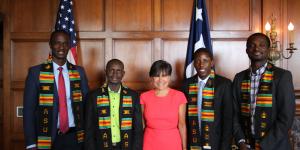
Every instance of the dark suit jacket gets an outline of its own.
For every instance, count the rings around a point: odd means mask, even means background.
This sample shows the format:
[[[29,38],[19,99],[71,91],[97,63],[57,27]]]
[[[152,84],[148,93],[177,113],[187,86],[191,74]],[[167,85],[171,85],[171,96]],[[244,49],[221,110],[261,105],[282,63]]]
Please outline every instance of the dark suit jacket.
[[[272,125],[270,129],[266,135],[261,141],[260,145],[263,150],[290,150],[291,148],[288,135],[288,131],[291,127],[294,118],[295,106],[295,98],[293,84],[292,80],[292,76],[290,72],[274,66],[274,76],[272,90],[273,105],[272,110]],[[241,139],[245,139],[244,130],[241,126],[240,110],[241,94],[241,83],[245,75],[248,75],[246,69],[236,75],[233,84],[234,108],[234,126],[233,124],[234,132],[234,136],[237,143]]]
[[[105,95],[109,96],[108,91],[108,87],[104,85],[104,91],[100,90],[103,88],[99,88],[89,94],[88,99],[86,111],[86,128],[85,149],[88,150],[95,150],[104,149],[103,146],[103,142],[101,134],[99,129],[97,111],[97,95]],[[143,136],[143,128],[142,121],[141,108],[139,100],[139,95],[134,91],[126,87],[122,86],[121,86],[119,115],[120,123],[122,118],[123,112],[122,104],[121,103],[123,95],[123,91],[126,90],[127,94],[125,95],[129,95],[132,97],[133,105],[132,110],[133,108],[133,123],[132,125],[133,127],[131,132],[132,136],[131,142],[132,146],[132,150],[142,150]],[[107,136],[111,137],[111,135]],[[111,143],[111,138],[110,140]]]
[[[214,104],[215,116],[212,130],[210,130],[210,134],[209,136],[211,137],[210,142],[213,150],[230,149],[231,149],[232,133],[232,117],[233,113],[231,83],[232,82],[228,79],[218,75],[215,76],[214,86],[215,84],[214,91]],[[190,103],[191,99],[188,95],[188,90],[189,84],[194,83],[198,83],[198,78],[197,76],[193,76],[185,81],[182,88],[188,100],[188,103]],[[187,129],[189,133],[189,127],[192,125],[187,124]],[[189,145],[189,141],[191,141],[190,137],[188,137],[188,147]]]
[[[25,84],[24,96],[23,101],[24,108],[23,113],[23,124],[24,130],[26,147],[33,144],[37,144],[38,116],[39,91],[40,86],[39,77],[40,73],[41,65],[37,65],[30,68],[29,69]],[[57,130],[58,105],[58,94],[56,84],[54,84],[54,89],[55,87],[54,94],[53,114],[52,131],[52,142],[54,142],[56,136]],[[81,79],[81,85],[83,97],[83,103],[87,96],[88,90],[88,82],[83,68],[79,66],[76,66],[76,69],[79,71]],[[69,91],[72,92],[72,90]]]

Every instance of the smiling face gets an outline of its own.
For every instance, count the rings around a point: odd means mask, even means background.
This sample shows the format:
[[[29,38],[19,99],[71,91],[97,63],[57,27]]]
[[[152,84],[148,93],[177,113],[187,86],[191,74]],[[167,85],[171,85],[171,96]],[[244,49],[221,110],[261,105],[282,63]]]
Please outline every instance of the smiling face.
[[[267,39],[262,35],[258,35],[250,38],[247,42],[247,46],[246,51],[250,60],[253,61],[257,62],[262,61],[266,61],[268,56],[269,51],[269,47],[267,41]]]
[[[211,70],[211,69],[213,65],[214,64],[212,59],[208,53],[204,51],[200,51],[202,52],[198,52],[195,54],[194,61],[194,66],[196,69],[198,77],[201,77],[199,78],[204,79],[210,74]]]
[[[152,78],[152,82],[156,90],[165,90],[169,88],[169,85],[171,76],[169,75],[163,75],[163,73],[159,73],[161,74],[158,76],[150,77]]]
[[[122,79],[125,73],[123,64],[116,62],[111,62],[106,68],[106,75],[108,83],[108,84],[117,85],[121,84]]]
[[[69,40],[69,36],[64,33],[60,32],[56,32],[58,33],[54,33],[53,37],[50,42],[50,46],[52,54],[53,61],[55,62],[62,61],[66,61],[67,56],[70,46]]]
[[[155,89],[159,91],[164,91],[168,89],[169,88],[169,84],[171,79],[172,67],[167,61],[161,60],[156,60],[152,65],[150,69],[149,75],[151,78],[152,83]]]

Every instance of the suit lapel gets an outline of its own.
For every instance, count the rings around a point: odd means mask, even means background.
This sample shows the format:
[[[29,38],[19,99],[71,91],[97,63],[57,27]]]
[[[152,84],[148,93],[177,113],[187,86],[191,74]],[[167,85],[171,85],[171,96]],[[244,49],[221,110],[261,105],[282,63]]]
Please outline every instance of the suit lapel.
[[[192,77],[192,83],[198,83],[198,76],[196,75]]]

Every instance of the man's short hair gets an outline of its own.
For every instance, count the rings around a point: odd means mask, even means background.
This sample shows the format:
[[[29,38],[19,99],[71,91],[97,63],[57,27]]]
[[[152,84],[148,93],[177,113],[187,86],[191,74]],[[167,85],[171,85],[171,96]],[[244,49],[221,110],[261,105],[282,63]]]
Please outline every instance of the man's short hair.
[[[68,32],[64,30],[56,30],[52,32],[50,37],[49,44],[52,44],[54,40],[55,35],[59,33],[63,33],[64,34],[70,39],[70,36]]]
[[[205,48],[200,48],[196,50],[193,54],[193,58],[195,59],[197,55],[198,57],[199,53],[204,52],[205,54],[206,52],[212,61],[213,59],[213,55],[211,51],[209,49]]]
[[[252,39],[259,36],[265,38],[266,44],[268,49],[269,47],[270,49],[270,42],[271,44],[269,37],[266,35],[262,33],[255,33],[251,35],[250,35],[247,40],[247,46],[248,44],[251,40],[254,40]]]
[[[113,64],[117,64],[121,65],[121,66],[124,70],[124,65],[122,61],[118,59],[112,59],[108,61],[106,65],[106,69],[107,71],[109,67]]]

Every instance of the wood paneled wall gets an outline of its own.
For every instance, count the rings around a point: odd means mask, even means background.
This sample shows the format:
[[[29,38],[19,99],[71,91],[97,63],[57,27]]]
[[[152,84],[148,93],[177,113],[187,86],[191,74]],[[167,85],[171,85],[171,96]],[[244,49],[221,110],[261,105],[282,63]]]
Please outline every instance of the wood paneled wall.
[[[172,82],[172,87],[179,87],[183,77],[183,73],[193,0],[74,0],[74,9],[75,21],[78,33],[78,46],[79,64],[84,67],[88,76],[90,88],[94,88],[99,86],[105,81],[104,70],[106,62],[112,58],[121,59],[125,64],[125,73],[124,81],[126,85],[136,90],[145,90],[151,88],[148,75],[149,68],[154,60],[165,59],[173,65]],[[29,67],[40,63],[47,58],[49,50],[48,41],[50,33],[54,27],[59,0],[0,0],[0,12],[4,14],[4,63],[3,67],[4,73],[4,106],[5,150],[15,150],[24,148],[22,118],[16,118],[16,106],[21,106],[23,97],[24,81]],[[296,37],[300,37],[300,21],[299,16],[300,2],[296,0],[207,0],[212,40],[217,73],[232,79],[236,73],[248,67],[249,61],[245,51],[245,40],[251,33],[262,32],[267,19],[273,12],[277,19],[278,30],[282,48],[287,46],[286,26],[290,20],[294,23],[296,30]],[[300,53],[296,52],[292,59],[279,61],[278,66],[291,70],[294,76],[294,85],[300,89],[299,68]],[[296,38],[296,47],[300,47],[300,39]]]
[[[3,131],[3,67],[4,66],[0,65],[0,137],[1,135],[0,141],[0,145],[3,145],[3,137],[2,139]],[[0,12],[0,64],[3,64],[3,16]],[[1,6],[1,2],[0,4]]]

